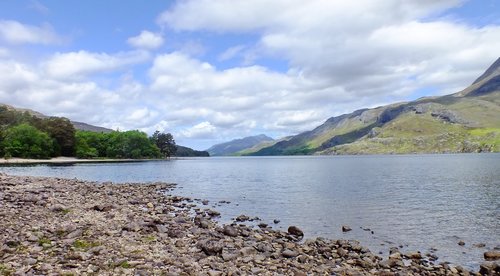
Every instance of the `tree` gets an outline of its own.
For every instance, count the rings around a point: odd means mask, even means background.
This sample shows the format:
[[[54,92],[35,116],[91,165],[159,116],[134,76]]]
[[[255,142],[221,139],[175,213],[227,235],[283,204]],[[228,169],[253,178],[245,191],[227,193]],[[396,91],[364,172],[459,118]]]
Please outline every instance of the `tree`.
[[[8,128],[5,132],[2,144],[5,156],[27,158],[48,158],[53,155],[54,145],[54,141],[49,135],[28,124],[24,123],[19,125]]]
[[[159,149],[161,153],[164,157],[168,158],[175,154],[177,149],[175,141],[173,137],[170,133],[162,133],[158,130],[154,132],[154,133],[150,138],[150,139]]]
[[[135,130],[123,132],[116,131],[109,133],[98,133],[87,131],[77,131],[76,136],[76,157],[83,158],[103,157],[110,158],[130,158],[134,159],[141,158],[157,158],[162,155],[159,150],[153,142],[148,137],[146,133]]]
[[[73,125],[69,119],[60,117],[50,117],[50,118],[43,120],[39,129],[49,134],[49,135],[57,141],[55,152],[54,152],[56,156],[62,155],[63,156],[74,156],[76,139],[75,138],[75,129]]]

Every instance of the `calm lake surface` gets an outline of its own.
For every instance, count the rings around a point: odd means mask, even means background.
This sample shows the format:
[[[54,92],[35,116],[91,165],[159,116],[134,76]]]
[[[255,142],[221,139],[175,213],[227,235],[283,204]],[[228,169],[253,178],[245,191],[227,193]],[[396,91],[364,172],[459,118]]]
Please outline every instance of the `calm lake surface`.
[[[389,247],[403,245],[402,251],[419,250],[423,253],[429,253],[431,248],[437,249],[438,262],[447,261],[473,269],[477,269],[485,251],[500,246],[500,154],[460,154],[456,155],[428,155],[297,157],[218,157],[132,163],[82,164],[67,166],[49,166],[45,165],[29,166],[0,167],[0,171],[10,174],[75,178],[97,181],[130,182],[151,182],[159,181],[177,183],[178,187],[174,194],[210,200],[210,204],[222,213],[221,221],[225,223],[241,214],[259,217],[274,228],[286,229],[289,225],[298,225],[309,237],[320,236],[336,239],[357,239],[376,253],[381,252],[387,258]],[[342,234],[341,225],[350,225],[353,231]],[[477,248],[472,244],[485,243],[485,248]],[[222,200],[230,201],[230,204],[215,204]],[[465,241],[465,247],[457,244],[461,240]],[[274,219],[282,220],[279,224],[273,224]]]

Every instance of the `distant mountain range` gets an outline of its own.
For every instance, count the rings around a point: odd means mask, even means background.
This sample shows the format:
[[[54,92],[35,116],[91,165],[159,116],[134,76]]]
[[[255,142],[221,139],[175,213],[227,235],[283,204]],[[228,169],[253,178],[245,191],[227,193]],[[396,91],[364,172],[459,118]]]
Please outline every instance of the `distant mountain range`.
[[[263,134],[259,135],[247,137],[241,139],[237,139],[227,142],[215,145],[206,150],[212,156],[221,156],[242,155],[238,152],[251,149],[257,145],[264,143],[270,143],[274,141],[273,139]]]
[[[279,140],[254,144],[238,151],[235,155],[290,155],[313,154],[327,155],[336,154],[393,154],[416,153],[448,153],[471,152],[500,152],[500,57],[472,84],[462,91],[449,95],[437,97],[425,97],[414,101],[397,103],[370,109],[363,109],[339,116],[329,118],[326,122],[312,130]],[[217,153],[221,152],[225,143],[213,147]],[[229,150],[225,152],[234,152],[234,150]]]

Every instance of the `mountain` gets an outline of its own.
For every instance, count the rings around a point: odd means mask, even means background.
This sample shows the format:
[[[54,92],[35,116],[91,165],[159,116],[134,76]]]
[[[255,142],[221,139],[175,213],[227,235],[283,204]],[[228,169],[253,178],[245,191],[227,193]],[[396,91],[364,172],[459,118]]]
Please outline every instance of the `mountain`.
[[[178,157],[208,157],[209,155],[210,154],[206,151],[199,151],[191,149],[191,148],[178,145],[177,146],[177,150],[175,156]]]
[[[207,150],[211,156],[223,156],[234,155],[239,152],[253,147],[263,142],[271,142],[275,140],[263,134],[260,135],[252,136],[234,140],[227,142],[215,145],[211,147]]]
[[[96,126],[81,122],[74,121],[70,121],[77,130],[80,130],[96,132],[101,132],[108,133],[113,131],[112,129]],[[39,112],[29,109],[19,108],[11,106],[6,104],[1,104],[0,102],[0,105],[8,110],[12,110],[20,112],[26,112],[31,115],[40,118],[47,118],[50,117]]]
[[[500,152],[500,57],[477,80],[464,90],[453,94],[437,97],[425,97],[414,101],[397,103],[370,109],[363,109],[347,114],[330,118],[324,123],[313,130],[304,132],[290,138],[245,154],[250,155],[343,154],[382,154],[466,152]]]
[[[96,126],[81,122],[73,121],[71,121],[71,122],[75,128],[75,129],[80,130],[86,131],[99,132],[108,133],[113,131],[112,129]]]

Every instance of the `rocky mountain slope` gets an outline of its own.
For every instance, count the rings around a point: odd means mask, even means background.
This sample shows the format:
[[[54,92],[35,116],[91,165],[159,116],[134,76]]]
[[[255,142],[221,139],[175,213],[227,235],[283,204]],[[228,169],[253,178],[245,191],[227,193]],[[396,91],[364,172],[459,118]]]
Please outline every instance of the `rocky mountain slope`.
[[[312,130],[297,135],[269,146],[246,152],[247,155],[284,155],[307,154],[368,154],[407,153],[486,152],[500,152],[500,58],[471,85],[465,89],[457,93],[439,97],[425,97],[414,101],[398,103],[370,109],[363,109],[339,116],[330,118],[323,124]]]
[[[264,142],[271,142],[275,140],[265,135],[261,134],[261,135],[246,137],[241,139],[237,139],[227,142],[215,145],[211,147],[207,150],[211,156],[224,156],[235,155],[239,152],[253,147]]]
[[[80,130],[97,132],[101,132],[108,133],[113,131],[112,129],[96,126],[81,122],[73,121],[71,121],[71,122],[75,128],[75,129]],[[26,112],[33,116],[41,118],[47,118],[50,117],[46,115],[36,111],[29,109],[19,108],[11,106],[6,104],[1,104],[0,102],[0,106],[2,106],[10,110],[14,110],[20,112]]]

